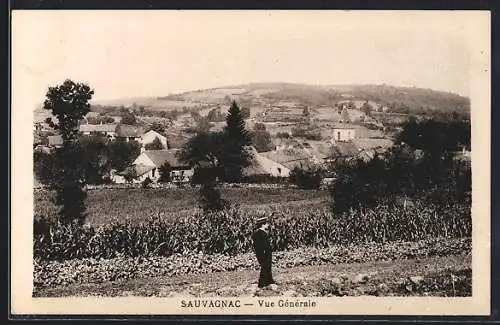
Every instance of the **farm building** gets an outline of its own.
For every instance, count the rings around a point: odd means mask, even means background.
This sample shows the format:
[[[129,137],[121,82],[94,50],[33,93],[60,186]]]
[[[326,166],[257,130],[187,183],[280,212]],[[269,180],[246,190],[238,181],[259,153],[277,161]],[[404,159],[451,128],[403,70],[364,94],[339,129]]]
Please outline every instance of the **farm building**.
[[[381,148],[386,149],[390,148],[393,144],[393,140],[386,138],[357,138],[352,140],[353,143],[359,148],[363,150],[367,150],[377,148]]]
[[[63,145],[63,141],[62,136],[58,135],[53,135],[55,136],[48,136],[47,138],[48,142],[48,146],[51,147],[60,147]]]
[[[160,178],[159,168],[167,162],[171,168],[170,175],[171,179],[175,181],[188,182],[193,175],[193,168],[182,163],[177,159],[176,154],[177,150],[146,150],[140,154],[129,168],[134,168],[136,177],[133,181],[135,183],[140,183],[149,177],[152,181],[156,181]],[[113,180],[117,183],[125,183],[125,179],[124,175],[130,170],[126,170],[113,175]]]
[[[296,167],[301,168],[305,168],[309,167],[313,164],[312,160],[312,156],[306,152],[302,149],[286,149],[284,150],[280,150],[272,151],[261,153],[261,155],[286,167],[287,169],[291,170]]]
[[[126,142],[131,141],[138,141],[143,133],[143,129],[142,128],[131,125],[119,124],[116,129],[116,138],[120,138],[125,140]]]
[[[343,161],[348,161],[354,158],[358,155],[360,151],[358,147],[354,143],[350,142],[340,142],[332,146],[330,154],[324,159],[326,162]]]
[[[80,133],[84,135],[102,135],[107,136],[113,139],[116,137],[117,133],[117,124],[81,124],[79,128]]]
[[[245,176],[258,175],[268,175],[276,177],[288,177],[290,173],[290,169],[283,165],[264,156],[263,154],[259,153],[252,146],[251,150],[253,157],[251,165],[247,167],[242,171]]]
[[[164,148],[168,148],[168,143],[167,138],[163,135],[153,130],[150,130],[142,135],[138,141],[144,146],[148,144],[153,142],[155,138],[158,138],[164,147]]]
[[[354,128],[337,126],[333,128],[333,138],[332,140],[336,142],[346,142],[355,139],[355,132]]]

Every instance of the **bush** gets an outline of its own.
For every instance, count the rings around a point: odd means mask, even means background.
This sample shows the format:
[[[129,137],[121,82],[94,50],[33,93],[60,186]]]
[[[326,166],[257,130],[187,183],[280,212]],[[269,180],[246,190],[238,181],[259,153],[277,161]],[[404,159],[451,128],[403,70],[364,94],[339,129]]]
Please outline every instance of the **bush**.
[[[141,187],[145,189],[148,188],[150,188],[153,182],[149,177],[148,177],[144,179],[141,184]]]
[[[209,184],[202,184],[200,188],[200,208],[205,212],[210,212],[223,210],[227,206],[227,202],[221,198],[220,191],[213,186],[215,185]]]
[[[159,179],[158,180],[159,183],[168,183],[172,181],[171,176],[171,171],[172,169],[169,163],[167,162],[164,163],[164,164],[159,167],[158,171],[160,175]]]
[[[255,175],[245,176],[242,180],[243,183],[267,184],[283,184],[287,183],[288,179],[285,177],[274,176],[267,174],[257,174]]]
[[[290,134],[287,132],[277,132],[276,135],[277,138],[287,139],[290,138]]]
[[[332,169],[336,178],[329,188],[333,202],[333,213],[340,213],[352,208],[377,206],[381,201],[389,200],[400,195],[407,197],[425,200],[438,206],[445,206],[449,203],[454,202],[459,203],[470,199],[471,191],[471,172],[468,163],[453,159],[452,155],[442,157],[437,159],[433,156],[420,158],[416,157],[414,151],[404,146],[395,146],[381,157],[376,157],[370,161],[354,160],[347,162],[340,162],[333,165]]]
[[[293,184],[297,185],[299,188],[306,189],[319,189],[321,185],[323,174],[322,170],[318,168],[302,169],[296,166],[290,173],[289,177],[289,181]]]

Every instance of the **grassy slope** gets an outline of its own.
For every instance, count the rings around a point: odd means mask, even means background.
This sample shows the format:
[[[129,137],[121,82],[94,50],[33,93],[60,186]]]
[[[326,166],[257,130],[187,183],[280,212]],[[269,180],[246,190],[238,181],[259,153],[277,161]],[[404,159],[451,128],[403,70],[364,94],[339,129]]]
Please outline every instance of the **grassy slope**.
[[[141,221],[152,215],[164,214],[170,216],[181,215],[185,213],[191,213],[198,205],[198,190],[188,187],[184,189],[112,189],[90,190],[86,201],[88,209],[87,222],[94,224],[103,224],[114,220],[119,221],[127,217],[132,221]],[[317,207],[325,206],[328,199],[328,193],[324,191],[316,191],[293,189],[223,188],[221,192],[223,198],[234,204],[239,204],[249,209],[279,209],[279,205],[285,204],[296,207],[313,205]],[[44,191],[36,191],[34,195],[35,216],[46,215],[55,215],[56,208],[50,201],[50,195]]]
[[[275,279],[280,285],[274,290],[270,289],[260,290],[256,288],[258,270],[246,270],[207,274],[193,275],[165,276],[151,278],[147,277],[112,282],[76,284],[46,288],[37,292],[35,296],[161,296],[272,296],[276,295],[297,296],[354,296],[365,295],[388,296],[430,295],[435,296],[471,296],[471,255],[451,255],[451,256],[391,261],[313,266],[304,266],[278,269],[274,269]],[[412,282],[409,277],[422,276],[421,282]]]

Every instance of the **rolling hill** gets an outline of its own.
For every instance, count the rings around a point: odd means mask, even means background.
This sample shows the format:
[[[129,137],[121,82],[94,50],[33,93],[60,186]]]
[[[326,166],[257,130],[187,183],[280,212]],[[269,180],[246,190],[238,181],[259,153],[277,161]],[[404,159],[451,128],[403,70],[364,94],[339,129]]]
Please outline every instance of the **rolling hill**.
[[[433,114],[437,112],[446,113],[456,112],[462,115],[470,115],[470,98],[451,93],[414,87],[398,87],[386,85],[345,85],[329,86],[283,83],[251,83],[248,84],[192,91],[165,96],[127,98],[93,103],[93,110],[99,111],[104,108],[118,110],[120,106],[131,107],[143,107],[149,110],[160,111],[167,111],[189,109],[205,109],[209,106],[228,104],[230,100],[235,99],[240,105],[256,109],[277,105],[286,106],[333,107],[337,102],[349,100],[358,101],[368,101],[387,106],[394,112],[416,114]],[[37,110],[34,115],[47,116]]]

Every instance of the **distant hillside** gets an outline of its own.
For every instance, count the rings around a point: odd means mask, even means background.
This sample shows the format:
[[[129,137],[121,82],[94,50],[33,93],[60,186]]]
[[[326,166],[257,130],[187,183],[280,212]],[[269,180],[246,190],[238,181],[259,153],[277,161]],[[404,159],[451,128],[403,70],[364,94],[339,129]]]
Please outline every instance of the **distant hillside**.
[[[346,85],[326,86],[284,83],[251,83],[249,84],[191,91],[179,94],[156,97],[143,97],[119,99],[110,101],[94,102],[94,110],[99,111],[104,109],[109,112],[122,106],[133,108],[143,107],[149,110],[158,111],[180,111],[188,109],[197,109],[202,110],[215,105],[227,105],[232,98],[242,105],[253,109],[258,109],[275,105],[293,105],[315,107],[334,107],[337,102],[348,100],[361,100],[388,106],[392,112],[428,115],[456,112],[462,115],[470,116],[470,99],[456,94],[413,87],[398,87],[386,85]]]

